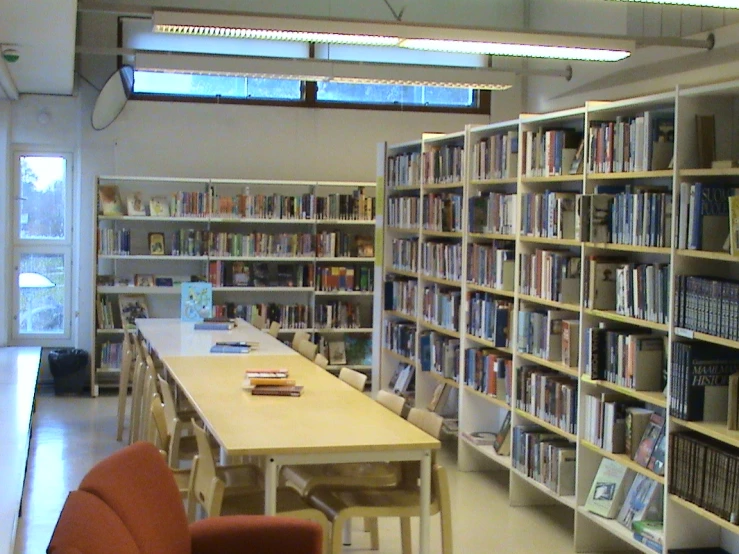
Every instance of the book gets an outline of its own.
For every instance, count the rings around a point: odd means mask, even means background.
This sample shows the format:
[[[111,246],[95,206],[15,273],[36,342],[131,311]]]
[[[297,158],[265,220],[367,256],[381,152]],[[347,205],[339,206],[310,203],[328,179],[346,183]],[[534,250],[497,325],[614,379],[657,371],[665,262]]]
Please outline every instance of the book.
[[[492,444],[495,451],[500,455],[510,455],[510,445],[511,413],[509,409],[506,414],[500,428],[496,434],[495,438]]]
[[[210,349],[210,353],[226,353],[245,354],[250,352],[251,348],[247,345],[239,345],[234,343],[230,344],[222,343],[215,343]]]
[[[661,519],[662,513],[662,486],[652,479],[642,474],[637,474],[633,480],[616,519],[622,525],[631,530],[633,522],[645,519]]]
[[[632,458],[638,448],[645,429],[649,421],[651,416],[655,412],[646,408],[631,406],[626,408],[625,429],[625,454]]]
[[[611,520],[616,517],[622,505],[625,492],[633,480],[633,472],[617,462],[608,458],[602,458],[596,474],[594,478],[584,506],[586,510]]]
[[[347,363],[345,344],[343,339],[328,339],[328,355],[329,363],[333,365],[343,365]]]
[[[649,537],[645,536],[638,532],[633,532],[633,538],[658,553],[662,553],[663,549],[662,543],[658,542],[653,539]]]
[[[98,189],[99,209],[99,213],[106,216],[115,216],[122,215],[122,208],[119,190],[117,185],[100,185]]]
[[[654,412],[650,417],[633,458],[635,462],[644,467],[648,465],[650,458],[665,424],[664,417]]]
[[[428,410],[433,412],[442,411],[445,405],[449,395],[450,386],[443,382],[439,382],[436,386],[427,407]]]
[[[190,282],[181,284],[181,297],[180,308],[182,321],[202,321],[207,317],[211,317],[212,305],[212,283]]]
[[[124,329],[136,329],[135,319],[139,318],[148,318],[148,308],[145,295],[124,295],[118,296],[118,301],[122,325]]]
[[[372,365],[372,342],[371,337],[352,336],[348,335],[344,338],[347,363],[355,365]]]
[[[666,427],[663,427],[662,431],[652,451],[647,467],[658,475],[664,475],[665,455],[667,440],[667,433]]]
[[[263,386],[296,386],[296,380],[294,379],[283,377],[251,377],[253,378],[246,377],[242,383],[242,389],[247,390],[251,390],[256,387]]]
[[[285,368],[255,368],[246,370],[244,375],[246,379],[259,378],[287,378],[289,375],[289,370]]]
[[[644,536],[656,541],[662,543],[664,539],[664,522],[660,519],[655,520],[649,519],[641,519],[643,520],[633,521],[631,527],[634,532],[637,532]]]
[[[728,198],[729,210],[729,224],[730,254],[733,256],[739,256],[739,195],[733,195]]]
[[[493,445],[496,434],[492,432],[486,431],[477,431],[473,432],[462,432],[461,435],[469,442],[478,446],[488,446]]]
[[[167,198],[162,196],[156,196],[151,198],[149,203],[150,209],[150,216],[155,217],[170,217],[170,211],[169,202]]]
[[[127,196],[127,216],[147,216],[146,206],[143,200],[143,192],[138,191]]]
[[[304,387],[301,385],[289,385],[281,386],[278,385],[274,386],[262,386],[254,387],[251,391],[252,396],[275,396],[298,397],[302,395]]]
[[[232,322],[201,321],[203,322],[195,322],[193,328],[196,330],[230,330],[235,327],[235,323],[231,321]]]
[[[696,114],[695,118],[698,161],[698,168],[710,168],[714,159],[716,147],[715,138],[715,117],[713,114],[705,115]]]
[[[579,363],[579,320],[569,319],[571,320],[562,320],[562,363],[568,367],[578,367]]]

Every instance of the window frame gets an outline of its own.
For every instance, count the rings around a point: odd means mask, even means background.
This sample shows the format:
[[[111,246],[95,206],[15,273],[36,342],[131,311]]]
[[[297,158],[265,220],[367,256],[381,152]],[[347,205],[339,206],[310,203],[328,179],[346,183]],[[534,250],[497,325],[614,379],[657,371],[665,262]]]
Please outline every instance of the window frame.
[[[75,191],[74,178],[74,153],[63,148],[51,148],[17,145],[12,148],[14,201],[11,209],[12,225],[12,264],[9,269],[10,283],[8,290],[12,309],[8,311],[10,338],[15,345],[39,345],[47,347],[72,346],[73,336],[73,292],[77,285],[78,278],[72,270],[73,258],[73,235],[74,231],[73,210],[73,200]],[[65,203],[64,209],[65,221],[64,239],[20,238],[21,192],[21,167],[20,160],[24,157],[55,157],[64,158],[66,165]],[[65,284],[63,312],[64,318],[62,333],[22,333],[19,327],[20,321],[20,301],[21,293],[18,281],[20,270],[20,260],[23,254],[53,254],[62,256],[65,274],[69,278]]]

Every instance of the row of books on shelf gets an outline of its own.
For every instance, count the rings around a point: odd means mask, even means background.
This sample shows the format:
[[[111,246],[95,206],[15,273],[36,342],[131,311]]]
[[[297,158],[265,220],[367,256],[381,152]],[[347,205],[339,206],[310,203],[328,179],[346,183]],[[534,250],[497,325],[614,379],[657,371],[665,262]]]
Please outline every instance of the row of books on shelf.
[[[460,281],[462,274],[462,243],[450,243],[430,241],[426,241],[421,244],[420,252],[421,256],[421,270],[425,275],[455,281]]]
[[[513,303],[509,300],[502,300],[488,293],[473,292],[469,297],[469,303],[467,319],[468,332],[472,335],[492,342],[495,346],[506,347],[510,346],[510,336],[509,332]]]
[[[613,121],[602,121],[591,124],[588,134],[590,149],[589,171],[593,173],[608,173],[645,171],[666,169],[672,165],[674,142],[674,113],[646,111],[643,115],[627,118],[619,117]]]
[[[666,383],[666,373],[665,366],[667,358],[665,354],[666,336],[625,329],[612,329],[602,326],[586,328],[584,335],[584,374],[592,380],[604,380],[628,388],[640,391],[662,391]]]
[[[383,347],[405,357],[415,359],[416,353],[416,345],[417,327],[414,323],[385,319],[383,323],[384,330],[383,334],[384,340]]]
[[[459,339],[450,338],[435,332],[422,332],[419,336],[419,359],[421,370],[438,374],[447,379],[457,380],[459,371],[460,349],[460,343]]]
[[[415,391],[415,368],[409,364],[398,364],[388,383],[388,389],[397,394],[403,396],[407,396]]]
[[[461,194],[445,193],[431,193],[424,196],[421,203],[423,228],[430,231],[451,232],[458,232],[462,231],[462,215],[463,198]]]
[[[418,270],[418,252],[419,242],[417,238],[405,239],[397,238],[393,238],[391,242],[391,260],[392,268],[399,270],[415,272]]]
[[[314,321],[316,328],[339,328],[343,329],[362,328],[361,311],[360,305],[355,302],[339,301],[331,301],[315,305]]]
[[[514,235],[516,218],[516,195],[503,193],[479,193],[469,199],[469,231],[473,233]]]
[[[274,194],[250,194],[248,185],[241,194],[229,195],[218,194],[213,186],[205,186],[204,191],[180,191],[165,195],[152,195],[147,199],[143,191],[135,191],[127,195],[124,203],[117,185],[100,185],[98,189],[98,213],[107,216],[121,215],[163,217],[194,216],[213,216],[230,218],[283,219],[308,219],[373,220],[375,210],[375,199],[366,194],[364,187],[357,187],[351,194],[331,193],[324,196],[309,193],[294,195]]]
[[[401,312],[415,318],[416,308],[416,300],[418,285],[418,281],[406,279],[395,279],[390,281],[385,281],[385,309],[395,311]]]
[[[520,253],[519,286],[519,292],[522,294],[563,303],[579,304],[581,263],[580,255],[565,251],[537,249],[532,253]]]
[[[331,365],[356,365],[369,366],[372,362],[372,340],[370,336],[334,335],[332,336],[322,336],[317,339],[318,351],[326,357]]]
[[[374,254],[374,238],[370,236],[353,235],[349,233],[338,231],[333,232],[321,232],[316,235],[316,249],[317,257],[372,257]]]
[[[388,187],[419,186],[421,182],[421,171],[422,163],[421,152],[411,152],[401,153],[387,158],[387,166],[386,171]]]
[[[421,177],[424,184],[453,183],[463,181],[465,170],[465,162],[464,149],[461,144],[447,144],[436,147],[433,147],[422,154],[422,166]]]
[[[515,252],[512,243],[506,241],[489,245],[473,243],[468,245],[467,270],[467,278],[470,283],[506,291],[514,291]]]
[[[737,395],[739,391],[739,353],[735,350],[706,343],[677,341],[672,344],[670,391],[670,413],[675,417],[689,421],[717,421],[726,422],[727,420],[736,424],[737,402]]]
[[[544,421],[568,433],[573,434],[577,433],[577,380],[544,367],[533,365],[525,365],[515,369],[515,407],[535,416]]]
[[[418,229],[420,224],[420,213],[421,199],[416,196],[394,196],[387,199],[387,225],[393,227],[411,229]]]
[[[584,144],[582,132],[572,129],[540,129],[523,131],[520,140],[519,155],[522,161],[521,171],[524,177],[545,177],[561,175],[582,173],[582,157],[584,153]]]
[[[315,269],[313,265],[309,264],[248,263],[240,261],[231,262],[222,260],[216,260],[208,262],[208,282],[217,287],[313,287]]]
[[[374,271],[372,267],[363,265],[361,266],[336,266],[326,267],[320,266],[316,268],[316,280],[315,285],[317,291],[355,291],[370,292],[374,290]]]
[[[421,293],[422,313],[423,319],[427,322],[453,331],[459,329],[459,322],[461,291],[455,290],[444,290],[435,285],[425,287]]]
[[[523,308],[518,311],[517,324],[517,348],[519,352],[530,354],[549,361],[561,362],[569,368],[571,363],[577,362],[577,327],[579,321],[572,318],[572,312],[557,310],[529,309]]]
[[[676,310],[675,326],[731,340],[739,340],[739,282],[721,278],[683,275],[677,275],[675,285]]]
[[[499,352],[493,349],[477,348],[467,348],[465,352],[465,384],[475,390],[499,399],[510,405],[513,373],[512,368],[512,361],[510,357],[501,356]]]
[[[495,134],[473,143],[472,160],[472,170],[471,179],[476,180],[516,178],[518,169],[518,130],[511,130],[504,134]]]
[[[98,368],[102,370],[119,370],[121,367],[123,355],[123,344],[120,342],[105,341],[100,344],[97,347],[99,358],[99,363]]]
[[[512,427],[511,440],[511,463],[512,467],[527,477],[543,485],[559,496],[572,496],[575,492],[575,470],[576,450],[575,445],[558,435],[536,425],[519,425]]]
[[[728,250],[729,242],[732,247],[731,252],[736,253],[736,240],[731,240],[730,231],[732,227],[730,213],[739,217],[739,200],[736,196],[739,190],[728,183],[712,184],[681,182],[679,186],[679,224],[677,236],[677,247],[681,249],[690,249],[712,251]]]

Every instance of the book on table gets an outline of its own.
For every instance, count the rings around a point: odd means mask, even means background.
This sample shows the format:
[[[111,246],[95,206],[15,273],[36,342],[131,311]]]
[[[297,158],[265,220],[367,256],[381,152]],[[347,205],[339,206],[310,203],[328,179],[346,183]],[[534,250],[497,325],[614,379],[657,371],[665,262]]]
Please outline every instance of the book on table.
[[[217,343],[212,346],[210,350],[211,353],[237,353],[241,354],[250,353],[251,348],[248,344],[244,343],[233,342],[231,343]]]
[[[254,387],[251,391],[251,395],[262,396],[284,396],[297,397],[302,395],[304,386],[300,385],[273,385],[271,386],[262,386]]]

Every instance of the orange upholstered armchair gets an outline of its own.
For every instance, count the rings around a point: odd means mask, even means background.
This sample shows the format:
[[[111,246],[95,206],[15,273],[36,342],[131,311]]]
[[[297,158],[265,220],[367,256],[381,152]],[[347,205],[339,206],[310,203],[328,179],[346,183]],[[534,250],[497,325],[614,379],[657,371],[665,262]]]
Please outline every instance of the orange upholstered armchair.
[[[283,517],[251,516],[216,517],[188,524],[180,493],[169,468],[156,447],[149,443],[139,442],[125,448],[98,463],[83,479],[77,491],[71,492],[64,506],[47,550],[48,554],[227,554],[233,553],[254,554],[321,554],[322,532],[319,525],[309,521]]]

